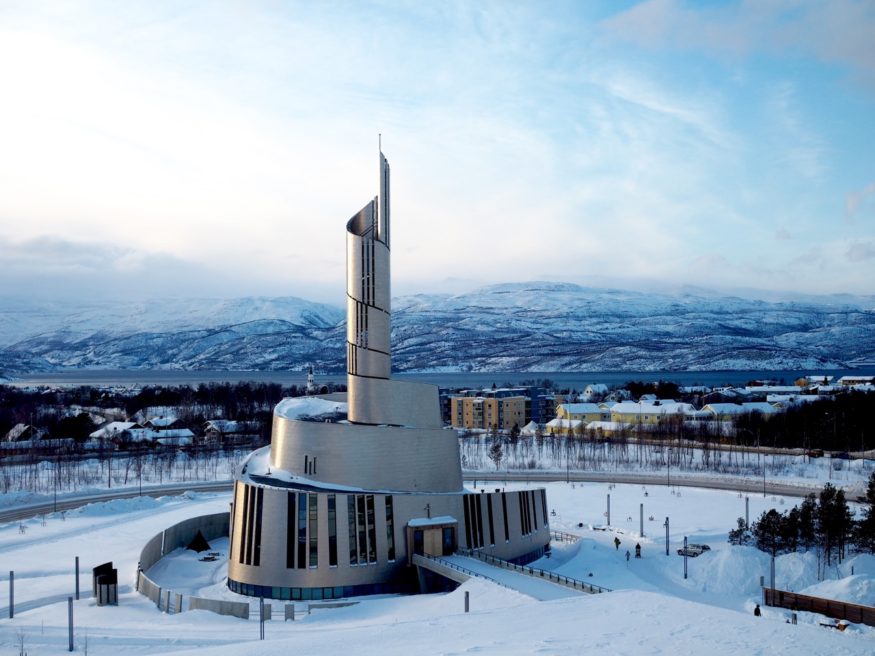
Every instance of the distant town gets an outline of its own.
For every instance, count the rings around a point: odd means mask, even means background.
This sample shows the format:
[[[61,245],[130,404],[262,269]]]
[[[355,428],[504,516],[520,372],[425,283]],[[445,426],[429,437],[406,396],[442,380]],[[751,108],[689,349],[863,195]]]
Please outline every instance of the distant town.
[[[842,457],[858,457],[875,447],[875,418],[872,404],[875,381],[874,375],[833,376],[812,374],[785,385],[770,380],[752,380],[739,387],[680,386],[668,380],[652,383],[630,381],[623,385],[589,384],[583,389],[560,389],[549,380],[531,381],[525,385],[479,389],[440,389],[443,422],[465,436],[484,434],[503,439],[525,437],[541,439],[614,440],[648,438],[730,443],[754,447],[803,449],[815,455],[828,451]],[[7,462],[12,456],[118,451],[153,452],[179,450],[252,448],[268,443],[274,406],[281,398],[346,391],[344,386],[333,383],[321,384],[311,375],[307,384],[285,387],[274,383],[204,384],[196,386],[144,386],[20,387],[0,386],[0,453]],[[343,409],[339,407],[336,421],[345,421]]]

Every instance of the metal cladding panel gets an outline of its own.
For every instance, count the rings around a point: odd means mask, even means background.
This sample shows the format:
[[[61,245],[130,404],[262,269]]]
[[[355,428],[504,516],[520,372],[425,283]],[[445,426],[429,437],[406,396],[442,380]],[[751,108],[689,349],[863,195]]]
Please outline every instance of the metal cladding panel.
[[[388,312],[391,312],[391,292],[390,253],[387,247],[383,244],[379,242],[375,242],[374,247],[374,271],[375,277],[374,300],[374,305]]]
[[[334,423],[295,421],[274,415],[270,466],[304,478],[328,484],[374,490],[421,492],[453,492],[462,490],[462,481],[458,442],[455,432],[438,429],[418,429],[384,426],[370,426]],[[316,456],[318,465],[316,474],[304,472],[305,456],[310,461]]]
[[[382,379],[385,382],[388,378],[391,366],[391,362],[390,358],[387,354],[374,350],[358,348],[356,351],[354,367],[359,379],[353,386],[358,387],[368,384],[368,381],[362,382],[362,377]],[[389,423],[387,422],[369,422],[353,416],[356,412],[350,412],[350,420],[365,423]],[[348,386],[352,383],[348,379]],[[354,375],[349,378],[356,377]]]
[[[357,378],[352,376],[348,376],[348,416],[351,421],[364,424],[383,424],[424,428],[441,428],[442,424],[440,412],[438,387],[432,385],[402,381]]]

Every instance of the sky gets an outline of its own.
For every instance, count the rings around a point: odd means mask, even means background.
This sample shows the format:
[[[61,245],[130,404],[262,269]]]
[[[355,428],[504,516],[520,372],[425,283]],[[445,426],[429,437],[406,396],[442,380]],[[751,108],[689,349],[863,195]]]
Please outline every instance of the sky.
[[[756,292],[875,295],[875,3],[870,1],[630,2],[206,2],[48,2],[0,0],[0,296],[60,298],[295,296],[340,305],[345,283],[345,222],[377,193],[378,134],[392,168],[393,294],[460,292],[500,282],[552,280],[602,287],[668,291],[690,286]]]

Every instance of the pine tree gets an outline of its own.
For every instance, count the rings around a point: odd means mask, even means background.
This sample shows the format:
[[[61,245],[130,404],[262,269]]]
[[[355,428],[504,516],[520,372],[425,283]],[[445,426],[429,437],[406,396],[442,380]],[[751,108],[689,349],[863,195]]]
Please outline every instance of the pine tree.
[[[737,528],[730,530],[728,534],[728,542],[732,545],[748,545],[752,543],[753,539],[750,528],[742,517],[737,518]]]
[[[799,511],[798,540],[798,546],[804,549],[808,549],[814,546],[817,540],[816,527],[817,499],[815,495],[811,493],[804,498]]]
[[[875,553],[875,472],[873,472],[868,483],[865,499],[865,505],[862,518],[855,526],[854,541],[859,551],[870,553]]]
[[[771,509],[762,514],[758,520],[752,525],[752,534],[755,542],[755,546],[762,551],[775,555],[783,551],[783,535],[785,531],[785,519],[776,509]]]

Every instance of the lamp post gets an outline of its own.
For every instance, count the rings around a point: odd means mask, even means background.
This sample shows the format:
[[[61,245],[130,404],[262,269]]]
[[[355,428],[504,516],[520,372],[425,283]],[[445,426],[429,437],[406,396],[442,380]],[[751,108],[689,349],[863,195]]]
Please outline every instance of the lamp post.
[[[764,499],[766,496],[766,455],[768,454],[763,454],[763,493]]]
[[[670,487],[670,473],[671,459],[672,449],[669,447],[667,450],[667,486]]]

